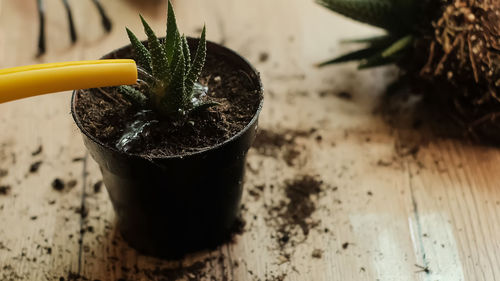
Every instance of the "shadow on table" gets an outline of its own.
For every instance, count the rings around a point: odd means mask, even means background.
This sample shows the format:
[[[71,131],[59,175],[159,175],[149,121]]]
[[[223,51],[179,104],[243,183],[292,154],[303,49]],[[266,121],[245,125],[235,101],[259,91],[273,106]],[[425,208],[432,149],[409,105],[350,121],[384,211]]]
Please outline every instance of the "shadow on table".
[[[201,278],[228,278],[224,275],[229,274],[228,267],[230,262],[222,252],[221,248],[211,251],[205,251],[192,254],[186,256],[182,259],[176,260],[165,260],[149,256],[143,255],[128,245],[117,229],[115,221],[108,227],[109,231],[106,236],[96,239],[97,243],[93,243],[86,252],[92,253],[86,257],[84,262],[89,268],[82,272],[90,272],[91,276],[87,276],[90,280],[99,279],[105,279],[113,277],[119,280],[198,280]]]
[[[482,120],[482,123],[468,121],[466,117],[458,113],[456,102],[439,99],[439,90],[433,89],[434,95],[428,95],[425,97],[406,86],[395,91],[390,91],[381,97],[376,108],[376,113],[380,114],[385,122],[392,128],[397,130],[402,141],[407,141],[426,143],[440,139],[449,139],[477,146],[494,147],[500,147],[500,125],[494,120]],[[422,91],[421,88],[416,91]]]

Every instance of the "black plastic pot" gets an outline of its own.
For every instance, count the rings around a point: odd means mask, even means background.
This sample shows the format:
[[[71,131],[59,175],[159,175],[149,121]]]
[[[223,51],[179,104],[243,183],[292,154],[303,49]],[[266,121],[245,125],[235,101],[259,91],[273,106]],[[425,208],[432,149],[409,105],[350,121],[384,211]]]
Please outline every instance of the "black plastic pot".
[[[218,145],[196,153],[161,158],[149,159],[125,153],[102,143],[84,129],[76,110],[78,102],[78,91],[73,92],[72,105],[72,115],[83,136],[84,143],[90,154],[100,166],[104,181],[117,216],[119,229],[127,242],[133,247],[146,254],[170,258],[181,256],[186,253],[217,246],[228,239],[239,212],[246,155],[256,135],[258,116],[262,107],[262,85],[257,71],[243,58],[233,51],[212,42],[207,42],[207,51],[240,68],[250,77],[261,101],[251,122],[235,136]],[[123,54],[129,53],[131,46],[126,46],[107,55],[102,58],[126,58]],[[190,39],[190,45],[196,43],[195,39]]]

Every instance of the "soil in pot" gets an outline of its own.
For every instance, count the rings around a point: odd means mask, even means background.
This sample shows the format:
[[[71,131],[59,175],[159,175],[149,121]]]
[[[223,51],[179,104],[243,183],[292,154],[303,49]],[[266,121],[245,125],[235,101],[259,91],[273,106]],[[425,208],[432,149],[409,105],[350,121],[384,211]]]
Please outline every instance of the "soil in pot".
[[[204,68],[199,83],[208,87],[207,98],[221,104],[190,116],[190,121],[181,126],[173,126],[171,120],[163,120],[153,112],[148,112],[148,119],[156,122],[148,127],[140,139],[127,148],[128,153],[140,155],[146,158],[158,158],[168,156],[180,155],[201,150],[223,142],[241,131],[253,119],[263,96],[255,94],[255,86],[245,72],[223,60],[218,59],[212,54],[208,52]],[[127,127],[136,120],[142,109],[135,107],[113,88],[104,88],[102,89],[91,89],[79,92],[77,108],[77,113],[81,119],[84,129],[103,143],[110,147],[115,147],[120,138],[124,135]],[[122,57],[134,57],[129,52],[119,56]]]

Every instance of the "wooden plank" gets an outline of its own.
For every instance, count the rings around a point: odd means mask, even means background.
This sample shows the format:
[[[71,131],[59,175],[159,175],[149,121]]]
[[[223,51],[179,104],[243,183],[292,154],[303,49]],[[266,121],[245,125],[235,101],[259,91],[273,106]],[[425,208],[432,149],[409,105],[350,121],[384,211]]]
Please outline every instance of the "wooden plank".
[[[498,175],[495,171],[495,163],[499,161],[498,149],[465,144],[454,140],[434,140],[427,146],[422,147],[418,155],[419,165],[414,161],[407,163],[413,176],[411,180],[416,211],[413,223],[414,228],[423,234],[415,243],[421,256],[421,263],[427,263],[431,271],[430,278],[450,280],[497,280],[500,276],[498,264],[500,259],[500,239],[498,235],[498,220],[500,216],[500,194],[497,188]]]

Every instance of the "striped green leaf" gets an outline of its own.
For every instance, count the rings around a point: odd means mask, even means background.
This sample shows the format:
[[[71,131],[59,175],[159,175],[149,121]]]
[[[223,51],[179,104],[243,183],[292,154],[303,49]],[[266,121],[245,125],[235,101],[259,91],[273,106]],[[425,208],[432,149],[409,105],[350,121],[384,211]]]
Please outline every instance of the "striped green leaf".
[[[134,53],[137,58],[137,63],[145,70],[150,73],[152,72],[151,64],[152,60],[151,59],[151,55],[149,51],[135,35],[132,31],[127,28],[126,29],[127,33],[131,43]]]
[[[162,45],[154,32],[149,25],[142,16],[140,16],[142,23],[144,27],[144,30],[148,38],[148,44],[152,59],[152,73],[155,78],[162,80],[169,75],[169,71],[168,62],[163,45]]]

